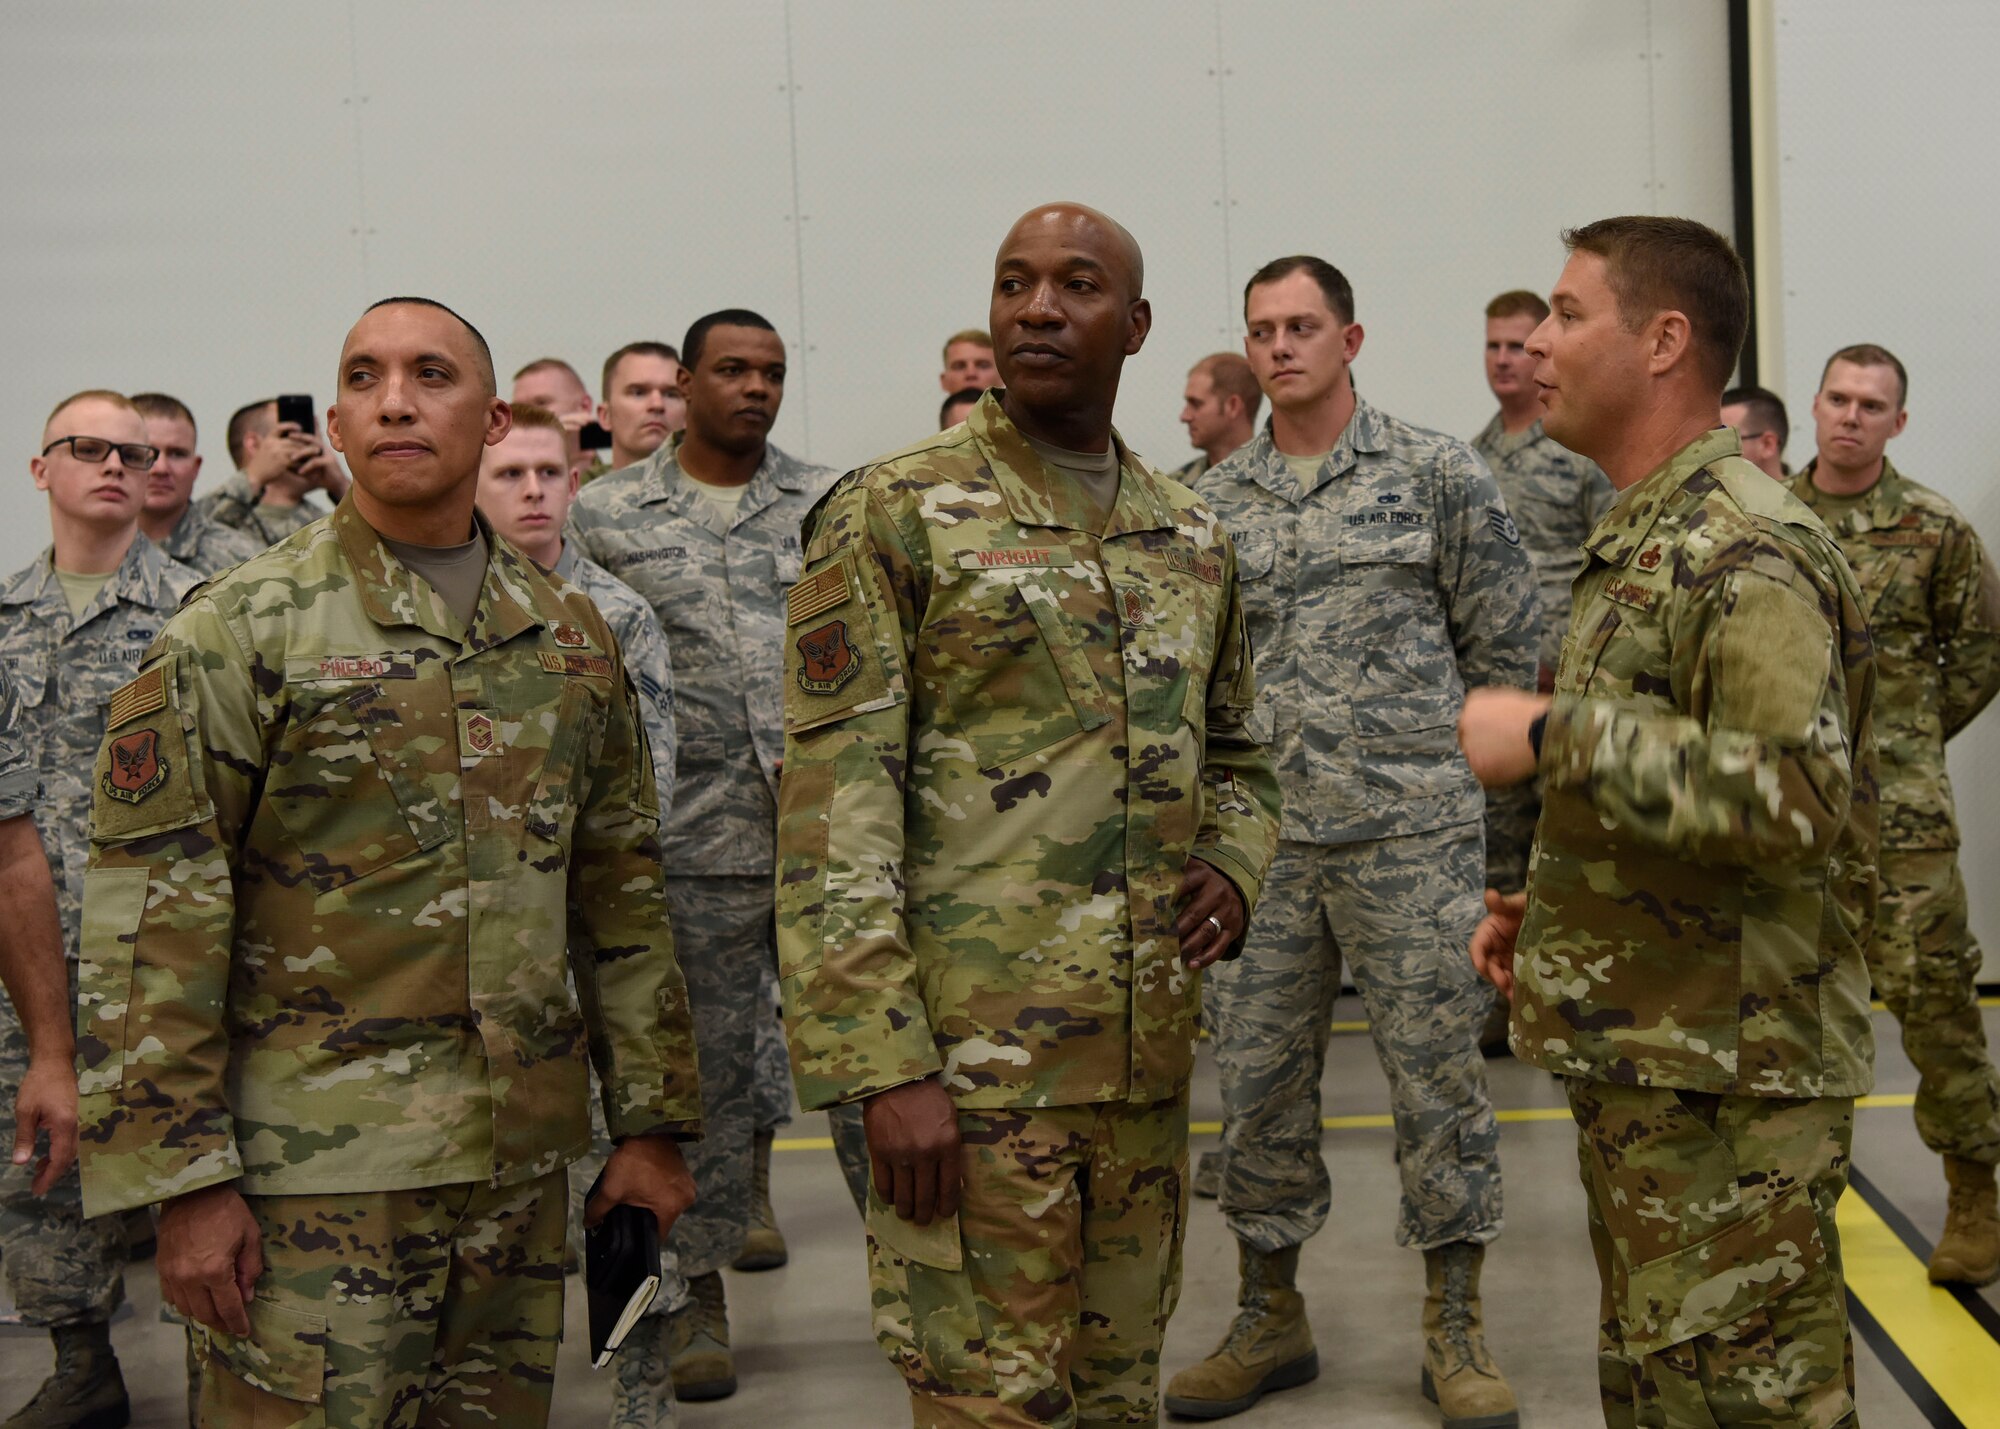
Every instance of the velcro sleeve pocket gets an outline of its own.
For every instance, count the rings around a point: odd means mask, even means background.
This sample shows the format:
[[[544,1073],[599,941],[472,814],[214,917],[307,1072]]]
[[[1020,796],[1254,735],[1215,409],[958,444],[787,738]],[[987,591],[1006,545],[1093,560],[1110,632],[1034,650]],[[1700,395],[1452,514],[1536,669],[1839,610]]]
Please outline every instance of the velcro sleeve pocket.
[[[115,1090],[122,1084],[127,1051],[126,1022],[131,1002],[137,937],[147,900],[150,876],[146,868],[94,868],[85,873],[76,1012],[78,1091],[81,1096]]]

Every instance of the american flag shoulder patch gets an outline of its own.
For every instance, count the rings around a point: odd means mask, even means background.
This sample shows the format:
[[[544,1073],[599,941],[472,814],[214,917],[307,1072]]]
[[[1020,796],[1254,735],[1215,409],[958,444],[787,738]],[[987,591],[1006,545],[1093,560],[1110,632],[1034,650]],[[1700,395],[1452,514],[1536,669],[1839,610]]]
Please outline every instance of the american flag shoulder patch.
[[[838,561],[821,570],[803,578],[793,586],[787,597],[788,625],[800,624],[819,614],[845,603],[850,597],[850,586],[846,561]]]

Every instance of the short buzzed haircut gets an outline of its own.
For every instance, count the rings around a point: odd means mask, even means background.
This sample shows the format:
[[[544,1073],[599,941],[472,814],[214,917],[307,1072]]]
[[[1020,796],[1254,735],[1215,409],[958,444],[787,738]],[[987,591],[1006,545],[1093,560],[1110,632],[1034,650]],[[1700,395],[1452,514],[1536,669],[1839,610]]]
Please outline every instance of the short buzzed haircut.
[[[1546,319],[1550,311],[1548,303],[1537,293],[1523,288],[1500,293],[1485,306],[1484,315],[1487,319],[1503,319],[1524,316],[1531,317],[1538,323]]]
[[[45,429],[70,407],[82,401],[91,400],[103,401],[113,405],[137,412],[132,400],[122,393],[107,389],[86,389],[69,395],[54,406],[44,424]]]
[[[198,434],[197,424],[191,410],[177,398],[164,393],[148,392],[133,395],[130,400],[133,407],[137,409],[143,418],[186,421],[191,432]]]
[[[567,430],[560,419],[545,408],[526,403],[511,404],[512,418],[511,430],[551,430],[567,441]]]
[[[975,404],[983,398],[984,394],[982,389],[975,387],[968,387],[957,390],[944,399],[939,410],[939,423],[942,428],[946,423],[946,419],[954,406],[970,403]]]
[[[552,357],[542,357],[528,363],[517,370],[510,380],[516,383],[526,376],[545,371],[556,370],[566,373],[580,388],[584,385],[574,367],[563,359]]]
[[[1789,440],[1789,420],[1785,405],[1775,393],[1761,386],[1744,385],[1729,389],[1722,394],[1720,406],[1744,405],[1748,419],[1764,430],[1775,434],[1781,451]]]
[[[1908,386],[1907,372],[1903,363],[1886,348],[1872,343],[1861,343],[1846,346],[1832,354],[1823,368],[1820,386],[1824,387],[1827,375],[1834,363],[1843,361],[1860,366],[1886,366],[1894,369],[1898,382],[1898,411],[1906,405]]]
[[[1244,296],[1246,315],[1249,294],[1256,287],[1275,282],[1299,272],[1307,272],[1320,288],[1330,311],[1344,324],[1355,322],[1355,306],[1352,288],[1347,278],[1334,265],[1319,257],[1308,255],[1293,255],[1271,260],[1256,271],[1245,285]]]
[[[681,359],[678,351],[670,344],[653,340],[641,340],[628,343],[616,350],[605,360],[601,375],[601,397],[608,402],[613,376],[619,364],[626,358],[632,356],[651,356],[679,363]]]
[[[962,344],[969,344],[984,348],[990,351],[995,347],[994,341],[990,334],[984,330],[974,328],[957,331],[945,340],[941,353],[941,361],[948,363],[950,347]]]
[[[684,339],[681,350],[686,355],[680,359],[691,371],[698,367],[708,333],[717,326],[738,326],[774,332],[776,328],[762,315],[748,309],[724,309],[700,317],[690,327]]]
[[[364,314],[386,306],[407,305],[425,307],[444,312],[461,324],[474,339],[483,364],[483,372],[488,390],[497,392],[497,379],[490,347],[482,333],[464,317],[442,302],[421,296],[394,296],[377,300],[364,310]]]
[[[1208,376],[1215,392],[1222,397],[1235,396],[1242,400],[1246,418],[1254,421],[1261,404],[1263,394],[1252,369],[1242,354],[1224,351],[1212,354],[1200,360],[1190,371]]]
[[[1700,371],[1718,394],[1727,383],[1740,355],[1748,326],[1749,292],[1744,265],[1726,238],[1708,226],[1687,218],[1654,216],[1621,216],[1563,231],[1562,240],[1569,251],[1590,253],[1602,259],[1624,328],[1635,333],[1661,311],[1678,311],[1687,318]]]
[[[248,460],[247,442],[250,436],[266,436],[275,426],[274,398],[266,398],[246,404],[231,415],[226,430],[226,445],[233,464],[240,471]]]

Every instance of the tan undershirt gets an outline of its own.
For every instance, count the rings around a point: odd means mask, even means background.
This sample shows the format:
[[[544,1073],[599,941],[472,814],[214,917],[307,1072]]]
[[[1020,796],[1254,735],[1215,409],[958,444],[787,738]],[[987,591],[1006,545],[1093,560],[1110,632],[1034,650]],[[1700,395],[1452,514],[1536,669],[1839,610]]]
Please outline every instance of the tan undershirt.
[[[735,512],[740,508],[749,483],[726,485],[708,482],[689,475],[689,483],[703,502],[726,519],[733,519]]]
[[[405,566],[429,583],[460,622],[469,629],[477,609],[486,569],[488,552],[483,533],[476,526],[472,539],[462,544],[446,547],[422,546],[383,538],[384,545]]]
[[[111,578],[113,572],[97,573],[76,573],[64,571],[58,568],[55,574],[65,594],[73,619],[80,617]]]
[[[1305,490],[1312,488],[1331,451],[1307,456],[1297,456],[1280,453],[1291,470],[1300,489]]]
[[[1104,453],[1075,452],[1030,437],[1027,441],[1045,463],[1074,480],[1094,512],[1096,531],[1100,533],[1108,523],[1119,490],[1120,473],[1115,446],[1108,445]]]

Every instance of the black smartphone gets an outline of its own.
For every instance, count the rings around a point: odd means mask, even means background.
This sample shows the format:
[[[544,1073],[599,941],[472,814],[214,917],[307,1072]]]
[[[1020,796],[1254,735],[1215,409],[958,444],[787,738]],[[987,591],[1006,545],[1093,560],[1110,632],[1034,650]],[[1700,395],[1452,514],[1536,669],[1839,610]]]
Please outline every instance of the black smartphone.
[[[317,434],[314,402],[309,394],[288,394],[277,397],[277,422],[282,423],[294,423],[302,433]]]
[[[584,450],[605,450],[612,446],[612,438],[608,428],[592,420],[579,430],[579,447]]]

